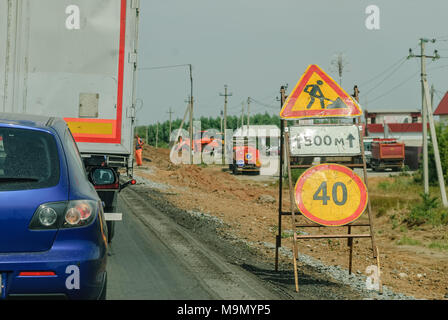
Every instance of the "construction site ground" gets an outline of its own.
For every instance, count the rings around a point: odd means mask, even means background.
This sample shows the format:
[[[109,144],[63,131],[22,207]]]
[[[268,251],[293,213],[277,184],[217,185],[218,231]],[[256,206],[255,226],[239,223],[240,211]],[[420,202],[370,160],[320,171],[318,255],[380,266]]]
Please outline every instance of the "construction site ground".
[[[278,178],[258,176],[232,175],[225,166],[185,165],[175,165],[170,161],[168,149],[145,146],[143,156],[143,166],[135,169],[136,175],[147,179],[152,182],[154,188],[162,191],[163,197],[175,207],[188,211],[205,214],[218,219],[223,222],[234,236],[246,242],[260,257],[274,268],[275,240],[278,228]],[[445,243],[448,239],[448,227],[424,225],[418,228],[404,228],[393,224],[393,219],[401,205],[404,209],[408,201],[406,193],[399,196],[392,192],[386,193],[378,188],[378,184],[388,182],[391,178],[386,175],[369,177],[369,195],[372,205],[376,240],[380,255],[381,279],[383,284],[395,292],[421,299],[448,299],[448,248],[444,245],[430,247],[427,243]],[[300,240],[298,252],[315,258],[328,266],[338,266],[344,270],[348,268],[348,251],[347,240],[325,239],[321,240]],[[369,239],[354,239],[353,272],[358,275],[366,275],[366,267],[376,264]],[[282,247],[292,249],[291,226],[291,218],[284,215],[282,226]],[[321,227],[302,230],[308,234],[339,233],[348,231],[346,227]],[[288,255],[280,254],[280,268],[292,270],[292,259]],[[374,204],[383,201],[392,202],[394,205],[390,212],[379,211]],[[289,191],[285,187],[283,194],[285,211],[289,210]],[[369,230],[365,227],[357,227],[352,232],[365,233]],[[368,221],[365,213],[358,221]],[[299,269],[306,267],[299,262]]]

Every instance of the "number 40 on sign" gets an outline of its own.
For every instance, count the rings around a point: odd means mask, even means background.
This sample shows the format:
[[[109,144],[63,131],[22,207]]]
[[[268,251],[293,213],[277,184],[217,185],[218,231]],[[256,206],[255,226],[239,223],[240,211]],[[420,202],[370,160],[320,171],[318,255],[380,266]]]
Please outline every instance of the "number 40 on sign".
[[[325,226],[341,226],[352,222],[360,217],[365,210],[368,198],[367,189],[361,178],[350,169],[344,166],[336,164],[322,164],[313,167],[307,170],[301,175],[296,184],[295,191],[295,199],[298,207],[302,214],[312,221]]]

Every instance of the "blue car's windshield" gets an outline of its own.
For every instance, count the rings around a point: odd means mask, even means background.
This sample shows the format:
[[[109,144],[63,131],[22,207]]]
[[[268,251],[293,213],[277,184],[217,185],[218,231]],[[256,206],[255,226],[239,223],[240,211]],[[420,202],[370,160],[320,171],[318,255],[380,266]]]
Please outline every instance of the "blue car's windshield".
[[[58,151],[54,137],[50,134],[44,132],[33,130],[0,127],[0,191],[24,190],[29,189],[44,188],[56,185],[59,181],[60,172]]]

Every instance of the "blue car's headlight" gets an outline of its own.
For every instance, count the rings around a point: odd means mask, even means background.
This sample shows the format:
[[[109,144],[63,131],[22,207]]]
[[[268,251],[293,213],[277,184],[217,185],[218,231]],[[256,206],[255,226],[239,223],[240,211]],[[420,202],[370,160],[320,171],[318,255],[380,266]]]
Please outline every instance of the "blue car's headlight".
[[[102,208],[99,202],[90,200],[76,200],[72,201],[47,203],[40,205],[34,214],[29,226],[30,229],[35,230],[44,230],[64,228],[72,228],[86,226],[90,224],[95,218],[97,214]]]

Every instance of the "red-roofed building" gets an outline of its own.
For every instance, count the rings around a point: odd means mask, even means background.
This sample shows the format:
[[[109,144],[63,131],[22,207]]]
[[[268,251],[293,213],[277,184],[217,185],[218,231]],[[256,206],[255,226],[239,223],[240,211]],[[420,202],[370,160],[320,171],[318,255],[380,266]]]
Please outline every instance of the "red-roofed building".
[[[440,102],[438,106],[434,112],[434,115],[439,116],[440,121],[442,122],[446,122],[448,119],[448,91],[444,96]]]
[[[421,114],[419,110],[405,111],[396,110],[398,111],[382,110],[384,111],[379,111],[371,112],[365,111],[365,115],[367,126],[367,137],[372,138],[394,138],[401,142],[404,142],[406,146],[422,146],[422,131]]]
[[[415,123],[422,122],[421,113],[419,110],[395,110],[391,108],[384,110],[380,110],[372,112],[365,111],[365,118],[367,124],[381,124],[385,122],[388,123]]]

